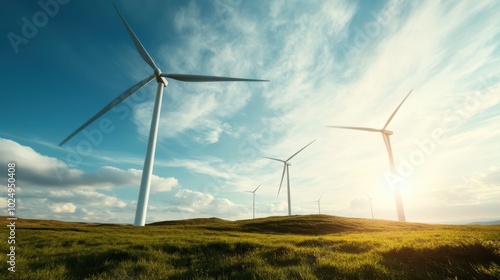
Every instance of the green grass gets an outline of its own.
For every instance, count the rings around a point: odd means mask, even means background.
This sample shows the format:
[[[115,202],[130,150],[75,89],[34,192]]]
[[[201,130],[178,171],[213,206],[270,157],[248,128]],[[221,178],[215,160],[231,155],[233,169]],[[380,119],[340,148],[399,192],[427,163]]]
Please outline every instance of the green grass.
[[[232,222],[214,218],[161,222],[142,227],[115,225],[75,223],[21,219],[17,221],[16,238],[16,273],[8,273],[6,262],[2,262],[2,279],[334,279],[500,279],[500,226],[461,226],[433,225],[335,217],[323,215],[277,217]],[[7,240],[8,231],[4,229],[0,232],[2,239]],[[6,253],[7,244],[5,240],[3,248]]]

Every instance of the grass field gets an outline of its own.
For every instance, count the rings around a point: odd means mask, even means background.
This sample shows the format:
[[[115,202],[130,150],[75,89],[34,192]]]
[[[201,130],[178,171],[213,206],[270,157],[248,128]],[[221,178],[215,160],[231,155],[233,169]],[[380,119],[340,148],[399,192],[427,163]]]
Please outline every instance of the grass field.
[[[214,218],[162,222],[140,227],[126,225],[92,224],[22,219],[17,221],[16,236],[16,273],[7,271],[8,264],[3,260],[0,279],[338,279],[500,279],[500,226],[460,226],[434,225],[336,217],[323,215],[276,217],[231,222]],[[8,230],[4,228],[0,233],[3,241],[3,255],[6,260]]]

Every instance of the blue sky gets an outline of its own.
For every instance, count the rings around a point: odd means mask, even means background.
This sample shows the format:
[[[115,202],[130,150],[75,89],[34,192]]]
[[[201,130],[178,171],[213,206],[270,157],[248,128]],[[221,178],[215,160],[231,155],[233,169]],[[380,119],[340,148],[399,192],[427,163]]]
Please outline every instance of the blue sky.
[[[312,140],[318,139],[292,160],[290,171],[293,214],[313,214],[318,212],[316,200],[324,193],[321,203],[322,214],[367,218],[371,216],[367,194],[373,197],[373,210],[376,218],[396,220],[395,204],[386,176],[389,166],[382,136],[376,133],[329,129],[326,125],[362,126],[380,128],[408,92],[414,90],[389,126],[396,164],[402,184],[402,194],[407,220],[416,222],[451,223],[500,219],[500,126],[500,48],[500,3],[493,1],[263,1],[218,0],[214,1],[116,1],[124,16],[163,73],[182,73],[269,79],[270,83],[186,83],[170,80],[164,95],[153,180],[147,222],[213,216],[232,220],[252,218],[252,194],[246,193],[262,183],[256,194],[256,217],[283,215],[287,214],[286,191],[276,197],[283,165],[262,157],[287,158]],[[18,212],[19,217],[77,221],[133,223],[156,86],[153,82],[122,103],[61,147],[57,144],[122,92],[153,72],[137,52],[110,1],[53,1],[46,10],[38,2],[0,1],[2,104],[0,130],[0,163],[17,162]],[[6,175],[6,171],[1,177],[0,206],[6,208]]]

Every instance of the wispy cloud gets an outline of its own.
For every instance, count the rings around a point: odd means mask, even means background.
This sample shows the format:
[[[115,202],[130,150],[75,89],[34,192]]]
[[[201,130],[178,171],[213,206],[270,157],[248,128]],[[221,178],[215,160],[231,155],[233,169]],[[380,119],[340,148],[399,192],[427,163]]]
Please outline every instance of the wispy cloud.
[[[387,156],[381,135],[356,132],[328,130],[323,126],[329,124],[381,127],[410,88],[415,90],[388,128],[394,130],[393,145],[396,157],[408,160],[417,148],[415,142],[431,138],[436,128],[449,128],[440,114],[464,105],[462,100],[472,91],[499,91],[489,83],[486,89],[483,80],[493,73],[493,65],[498,66],[497,20],[492,16],[499,7],[492,0],[476,5],[471,2],[463,3],[425,2],[414,4],[394,1],[371,13],[374,19],[387,8],[394,9],[376,36],[366,34],[369,44],[361,51],[349,53],[343,62],[335,52],[337,40],[348,40],[347,32],[358,7],[339,1],[324,3],[325,7],[290,11],[286,4],[276,2],[261,24],[272,30],[280,30],[274,34],[279,40],[260,39],[258,44],[272,50],[264,64],[264,76],[273,80],[263,93],[266,108],[277,112],[261,131],[274,131],[273,143],[266,143],[257,147],[260,155],[285,156],[300,147],[300,143],[317,138],[322,139],[302,155],[292,173],[296,185],[305,183],[315,188],[348,188],[352,191],[345,194],[352,197],[364,191],[389,193],[383,175],[388,169]],[[481,129],[468,129],[466,125],[455,127],[449,132],[469,143],[464,137],[481,141],[494,136],[494,115],[485,114],[486,110],[499,106],[498,94],[482,94],[474,111],[464,120],[464,124],[476,117],[483,119]],[[426,160],[424,166],[415,166],[416,170],[408,180],[408,184],[426,190],[434,184],[424,184],[428,179],[414,177],[433,166],[438,157],[455,158],[470,154],[455,147],[453,138],[446,138]],[[258,164],[254,158],[249,166],[267,169],[248,171],[247,177],[272,178],[279,176],[279,168],[274,172],[270,164]],[[450,168],[465,169],[466,162],[447,162]],[[300,198],[308,193],[300,189],[293,189],[291,193]],[[435,177],[434,182],[452,186],[449,181]],[[351,76],[346,78],[341,71],[347,68]],[[485,153],[485,149],[475,145],[477,153]],[[246,16],[236,10],[234,19]]]
[[[175,14],[175,27],[183,48],[173,50],[164,44],[161,60],[167,62],[173,71],[246,75],[254,73],[272,80],[268,85],[260,86],[210,84],[205,86],[170,83],[169,101],[175,105],[162,111],[162,137],[170,138],[189,135],[194,141],[207,144],[218,143],[221,135],[237,124],[240,129],[236,161],[176,160],[168,163],[197,173],[215,177],[242,188],[256,178],[270,183],[278,180],[280,168],[261,160],[261,156],[285,157],[312,139],[320,139],[293,163],[293,185],[303,185],[291,191],[298,198],[309,196],[303,187],[335,190],[351,200],[365,191],[390,194],[384,178],[389,165],[381,135],[326,129],[327,124],[363,126],[380,128],[408,91],[415,89],[388,128],[394,130],[393,147],[398,164],[408,161],[420,148],[419,144],[433,137],[436,129],[442,129],[447,133],[444,137],[406,179],[407,187],[403,194],[409,195],[411,186],[427,191],[434,185],[453,186],[450,176],[418,176],[443,164],[443,159],[447,159],[448,169],[466,169],[466,163],[448,160],[485,152],[491,137],[495,137],[495,114],[487,113],[498,106],[498,79],[494,75],[498,62],[498,21],[494,16],[499,7],[494,1],[451,3],[426,1],[417,3],[390,1],[370,10],[348,1],[328,1],[302,8],[285,1],[275,1],[256,11],[263,19],[257,23],[242,9],[243,4],[226,7],[223,18],[204,14],[195,1]],[[255,91],[260,92],[259,130],[254,130],[242,120],[233,120],[229,126],[228,119],[238,112],[250,113],[245,107],[253,98]],[[144,136],[149,125],[151,103],[136,107],[134,119]],[[499,157],[499,153],[488,151],[490,159],[482,164],[491,164],[491,159]],[[456,126],[450,128],[450,117],[454,118],[461,117]],[[466,148],[470,140],[477,144],[473,151]],[[370,18],[361,20],[357,17],[361,11]],[[480,119],[481,127],[467,125]],[[343,204],[346,212],[353,211],[349,204]],[[470,109],[474,92],[476,105]]]
[[[168,73],[203,74],[221,76],[246,77],[253,78],[258,76],[253,71],[255,64],[262,64],[262,54],[263,46],[259,46],[259,41],[254,40],[258,35],[254,22],[247,17],[239,18],[238,23],[225,21],[220,18],[205,16],[195,2],[191,2],[186,8],[182,8],[176,13],[174,21],[180,45],[173,48],[167,44],[162,46],[160,61],[169,66]],[[243,83],[217,83],[189,84],[176,81],[171,81],[167,89],[168,97],[163,110],[160,125],[160,138],[170,138],[194,131],[197,135],[191,139],[200,143],[209,144],[218,142],[222,133],[233,136],[230,125],[224,120],[242,109],[247,103],[251,95],[251,87]],[[134,120],[142,135],[148,134],[152,102],[142,104],[135,107]],[[244,58],[249,56],[253,58],[250,62]],[[229,10],[228,15],[233,13]]]

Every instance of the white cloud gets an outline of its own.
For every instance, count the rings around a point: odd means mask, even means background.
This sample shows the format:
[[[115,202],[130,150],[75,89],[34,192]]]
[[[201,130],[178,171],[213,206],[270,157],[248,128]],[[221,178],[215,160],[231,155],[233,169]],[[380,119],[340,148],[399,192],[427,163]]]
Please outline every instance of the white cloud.
[[[39,154],[30,147],[22,145],[9,139],[0,138],[0,155],[2,155],[0,162],[3,166],[10,162],[15,162],[17,165],[22,166],[22,176],[31,181],[33,177],[41,184],[51,184],[57,181],[53,170],[63,169],[64,171],[62,175],[68,178],[74,178],[82,175],[82,172],[78,170],[69,168],[63,161],[50,157]],[[1,174],[0,176],[5,176],[5,174]]]
[[[181,189],[173,196],[177,199],[177,203],[180,204],[177,209],[191,212],[198,212],[204,209],[207,209],[214,199],[212,195],[189,190],[187,189]]]
[[[186,189],[181,189],[175,194],[173,204],[177,206],[169,208],[170,211],[179,212],[200,213],[204,215],[221,215],[234,214],[239,215],[248,211],[244,206],[236,204],[225,198],[216,198],[209,194],[199,192]]]
[[[57,213],[74,213],[76,209],[76,206],[72,203],[56,203],[58,204],[53,204],[49,206],[49,210],[50,208],[52,212]]]
[[[31,148],[10,140],[0,138],[0,164],[6,165],[8,160],[13,159],[17,166],[16,178],[17,184],[16,193],[19,199],[18,208],[21,217],[27,217],[48,219],[81,220],[104,222],[112,222],[131,223],[130,219],[135,211],[135,205],[132,201],[126,200],[115,194],[132,187],[139,188],[142,171],[135,169],[125,170],[110,166],[104,166],[92,172],[88,172],[70,167],[61,161],[40,154]],[[178,179],[172,177],[168,178],[153,175],[151,179],[151,194],[168,192],[174,188],[179,187]],[[57,171],[51,170],[51,165],[58,167]],[[5,194],[6,187],[0,190],[0,194]],[[61,175],[61,181],[56,175]],[[6,173],[0,175],[5,178]],[[155,200],[150,197],[150,202]],[[45,210],[50,209],[50,214]]]
[[[127,203],[121,200],[116,197],[102,194],[94,191],[82,190],[52,190],[47,193],[47,199],[54,201],[73,201],[78,204],[84,206],[105,206],[106,208],[113,207],[123,208],[123,207],[127,206]]]
[[[0,208],[5,209],[6,209],[8,205],[7,200],[8,199],[4,197],[0,197]],[[2,188],[3,186],[6,190],[6,186],[4,187],[3,185]]]
[[[19,170],[17,179],[25,185],[32,187],[51,187],[49,188],[65,187],[80,188],[89,190],[100,189],[110,189],[115,187],[134,186],[139,186],[142,174],[142,170],[132,169],[124,170],[110,166],[104,166],[93,172],[87,172],[74,168],[70,167],[65,163],[55,158],[45,156],[38,153],[28,146],[24,146],[11,140],[0,138],[0,153],[2,157],[0,160],[0,164],[6,165],[10,160],[15,162],[19,165]],[[153,175],[151,179],[151,193],[167,192],[179,185],[177,179],[172,177],[168,178]],[[0,176],[6,176],[6,172]]]
[[[425,194],[426,197],[430,199],[432,203],[439,204],[468,206],[468,205],[495,204],[500,207],[500,173],[497,167],[492,167],[485,171],[475,172],[471,174],[463,177],[464,182],[447,187],[438,188]]]
[[[285,212],[288,208],[288,206],[286,202],[285,201],[281,201],[279,202],[272,202],[266,205],[264,212],[271,213],[285,213]]]

